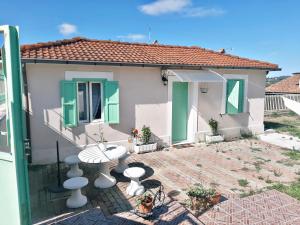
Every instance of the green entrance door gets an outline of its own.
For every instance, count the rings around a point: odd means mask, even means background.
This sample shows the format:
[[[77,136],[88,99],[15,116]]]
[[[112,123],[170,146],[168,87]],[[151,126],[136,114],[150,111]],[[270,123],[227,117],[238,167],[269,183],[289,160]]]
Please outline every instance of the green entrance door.
[[[186,82],[173,82],[172,101],[172,141],[173,143],[177,143],[183,141],[187,139],[187,126],[188,104],[188,83]]]
[[[20,51],[18,37],[18,31],[16,27],[8,26],[0,26],[0,33],[4,38],[4,46],[1,51],[2,61],[2,69],[0,79],[0,182],[1,186],[0,191],[0,224],[21,225],[26,225],[31,224],[29,192],[28,178],[27,161],[24,151],[24,121],[22,107],[22,87],[20,57]]]

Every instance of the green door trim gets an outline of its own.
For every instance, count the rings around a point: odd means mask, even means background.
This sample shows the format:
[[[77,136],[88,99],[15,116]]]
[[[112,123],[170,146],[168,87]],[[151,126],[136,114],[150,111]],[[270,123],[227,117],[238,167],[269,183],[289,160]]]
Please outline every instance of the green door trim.
[[[177,143],[188,140],[187,139],[188,119],[188,82],[180,82],[174,81],[172,84],[172,143]]]

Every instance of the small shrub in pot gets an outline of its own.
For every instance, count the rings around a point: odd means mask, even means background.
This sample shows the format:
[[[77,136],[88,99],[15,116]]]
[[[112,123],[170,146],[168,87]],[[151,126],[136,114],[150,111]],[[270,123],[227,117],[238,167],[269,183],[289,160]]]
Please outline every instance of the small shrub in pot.
[[[218,122],[212,118],[209,120],[209,125],[211,129],[212,133],[214,136],[218,135]]]
[[[153,196],[149,193],[144,193],[142,196],[137,199],[137,206],[140,213],[142,213],[146,214],[150,213],[153,207]]]

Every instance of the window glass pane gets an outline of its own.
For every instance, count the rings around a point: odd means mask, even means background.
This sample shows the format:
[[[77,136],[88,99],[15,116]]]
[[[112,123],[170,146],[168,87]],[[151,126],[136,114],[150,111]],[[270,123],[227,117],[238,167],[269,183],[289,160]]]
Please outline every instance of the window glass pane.
[[[78,107],[79,121],[87,121],[88,119],[88,112],[87,91],[87,84],[85,83],[78,83]]]
[[[4,76],[1,76],[0,74],[0,151],[5,152],[10,152],[10,150],[8,140],[8,131],[7,127],[8,123],[7,106],[6,101],[6,92],[5,81]]]
[[[101,101],[102,103],[101,94],[101,83],[92,83],[92,116],[93,120],[97,119],[101,119]]]

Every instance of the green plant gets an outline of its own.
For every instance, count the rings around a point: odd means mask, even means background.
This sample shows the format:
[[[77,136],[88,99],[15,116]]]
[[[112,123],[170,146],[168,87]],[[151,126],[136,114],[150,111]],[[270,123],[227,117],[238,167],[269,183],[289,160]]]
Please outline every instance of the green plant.
[[[189,197],[193,197],[198,198],[207,199],[215,195],[216,193],[215,189],[208,189],[204,187],[201,185],[196,185],[188,189],[187,194]]]
[[[275,189],[279,191],[287,194],[299,200],[300,200],[300,180],[289,185],[285,185],[280,183],[273,184],[272,186],[268,187],[268,189]]]
[[[246,172],[247,171],[251,170],[250,169],[246,167],[242,167],[241,170]]]
[[[243,139],[249,139],[254,137],[253,133],[250,131],[240,130],[240,134]]]
[[[278,177],[282,176],[282,173],[279,169],[275,169],[273,170],[274,176]]]
[[[278,112],[272,112],[271,116],[274,117],[279,117],[280,116]]]
[[[258,176],[259,181],[260,180],[264,180],[264,177],[262,176]]]
[[[248,192],[243,191],[240,195],[241,198],[252,196],[252,195],[261,193],[263,190],[262,189],[256,190],[252,190],[252,189]]]
[[[268,178],[264,181],[268,184],[270,184],[274,182],[270,179]]]
[[[151,193],[147,192],[146,191],[143,195],[136,199],[136,202],[137,206],[138,206],[144,203],[145,202],[152,200],[153,200],[153,197]]]
[[[262,163],[263,165],[264,163],[260,161],[257,161],[252,164],[254,165],[257,172],[261,172],[259,171],[263,168],[261,168]]]
[[[150,127],[147,127],[144,125],[141,131],[142,131],[142,134],[141,139],[143,144],[149,144],[152,133],[151,132]]]
[[[294,150],[290,150],[281,154],[283,154],[283,155],[287,156],[292,160],[300,160],[300,151]]]
[[[212,118],[209,120],[209,125],[211,129],[213,135],[218,135],[218,122]]]
[[[247,179],[239,179],[238,182],[240,186],[244,187],[248,186],[249,183]]]

